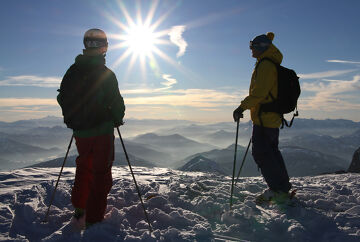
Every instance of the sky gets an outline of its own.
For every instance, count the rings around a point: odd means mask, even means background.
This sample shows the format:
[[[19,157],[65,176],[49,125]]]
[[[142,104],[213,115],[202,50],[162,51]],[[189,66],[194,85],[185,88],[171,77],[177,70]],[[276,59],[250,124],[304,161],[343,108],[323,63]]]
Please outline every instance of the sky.
[[[258,0],[161,0],[157,1],[115,0],[1,0],[0,23],[2,32],[0,40],[0,121],[40,118],[50,115],[61,116],[61,110],[56,101],[57,91],[63,76],[78,54],[82,54],[84,33],[91,28],[99,28],[105,31],[108,37],[109,47],[106,57],[107,66],[113,70],[117,77],[120,90],[126,105],[126,119],[174,119],[209,122],[232,121],[232,112],[248,93],[251,75],[256,60],[250,56],[249,41],[256,36],[270,31],[276,33],[273,43],[283,54],[283,65],[296,71],[300,78],[302,92],[298,104],[300,118],[329,119],[348,119],[360,122],[360,46],[359,17],[360,1],[312,0]],[[245,120],[249,119],[249,111],[245,111]]]

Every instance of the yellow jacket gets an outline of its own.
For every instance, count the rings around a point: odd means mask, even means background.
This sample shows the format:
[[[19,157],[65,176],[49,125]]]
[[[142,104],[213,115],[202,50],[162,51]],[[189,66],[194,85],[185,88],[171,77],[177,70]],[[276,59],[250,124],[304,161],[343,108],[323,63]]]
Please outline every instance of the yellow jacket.
[[[270,92],[275,99],[278,93],[277,86],[277,70],[275,65],[271,61],[267,60],[263,60],[258,67],[253,70],[249,91],[249,95],[241,102],[240,106],[243,110],[250,109],[252,123],[257,125],[261,125],[261,123],[258,115],[261,104],[267,103],[272,101],[272,100],[269,94]],[[262,112],[261,117],[262,122],[264,127],[273,128],[279,128],[281,124],[281,117],[278,113],[270,112]],[[279,50],[272,44],[271,44],[269,48],[258,58],[256,64],[263,58],[269,58],[275,62],[281,64],[283,56]]]

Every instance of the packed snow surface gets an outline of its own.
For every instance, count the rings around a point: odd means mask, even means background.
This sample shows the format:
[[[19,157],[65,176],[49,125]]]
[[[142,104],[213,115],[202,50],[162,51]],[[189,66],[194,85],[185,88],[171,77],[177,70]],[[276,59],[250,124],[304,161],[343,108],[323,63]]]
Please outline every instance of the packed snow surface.
[[[149,234],[148,226],[131,175],[126,167],[113,167],[113,187],[109,195],[106,216],[103,222],[96,224],[84,231],[73,231],[70,222],[73,210],[70,200],[70,192],[74,177],[74,168],[65,168],[59,184],[47,222],[42,224],[60,168],[31,168],[15,170],[10,172],[0,172],[0,241],[318,241],[360,241],[360,174],[326,175],[313,177],[299,177],[291,179],[294,189],[297,189],[297,194],[292,203],[287,205],[273,204],[259,206],[255,204],[255,197],[267,187],[261,177],[240,178],[234,191],[234,204],[230,212],[229,204],[231,177],[197,172],[185,172],[163,168],[153,168],[133,167],[154,232]]]

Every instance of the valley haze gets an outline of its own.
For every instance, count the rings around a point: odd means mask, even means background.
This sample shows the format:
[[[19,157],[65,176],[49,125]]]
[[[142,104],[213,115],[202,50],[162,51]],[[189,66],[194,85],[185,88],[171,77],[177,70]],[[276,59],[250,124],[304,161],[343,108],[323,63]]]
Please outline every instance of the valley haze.
[[[236,124],[232,122],[203,123],[181,120],[125,119],[125,125],[119,128],[125,140],[125,145],[134,165],[179,169],[191,161],[201,162],[207,160],[206,164],[216,164],[220,166],[222,174],[231,175],[232,171]],[[360,145],[360,123],[349,120],[325,120],[303,119],[295,119],[293,127],[281,129],[280,134],[280,148],[283,154],[290,176],[297,176],[316,175],[344,170],[349,167],[354,152]],[[61,166],[72,132],[65,126],[61,117],[48,116],[40,119],[22,120],[14,122],[0,122],[0,170],[7,170],[25,167],[56,167]],[[239,132],[239,149],[237,159],[238,169],[251,135],[252,127],[251,122],[241,122]],[[250,148],[241,176],[259,176],[260,174],[252,158]],[[118,138],[115,142],[116,157],[114,165],[126,165],[124,154]],[[76,146],[72,145],[66,166],[75,166],[74,161],[77,155]],[[203,164],[196,164],[197,170],[206,172],[209,167]]]

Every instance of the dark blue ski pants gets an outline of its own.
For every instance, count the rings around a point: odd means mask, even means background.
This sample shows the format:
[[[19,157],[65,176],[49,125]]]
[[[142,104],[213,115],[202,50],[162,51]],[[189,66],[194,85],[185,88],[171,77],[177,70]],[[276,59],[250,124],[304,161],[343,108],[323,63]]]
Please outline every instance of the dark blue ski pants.
[[[279,128],[268,128],[255,125],[253,126],[252,143],[252,154],[255,161],[260,169],[263,176],[269,188],[274,191],[279,191],[288,192],[291,187],[287,170],[283,158],[279,149],[278,150],[279,136]]]

